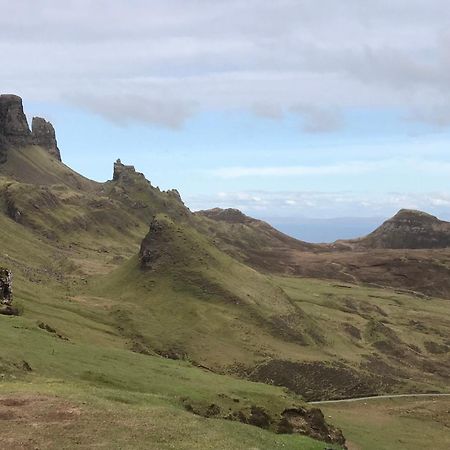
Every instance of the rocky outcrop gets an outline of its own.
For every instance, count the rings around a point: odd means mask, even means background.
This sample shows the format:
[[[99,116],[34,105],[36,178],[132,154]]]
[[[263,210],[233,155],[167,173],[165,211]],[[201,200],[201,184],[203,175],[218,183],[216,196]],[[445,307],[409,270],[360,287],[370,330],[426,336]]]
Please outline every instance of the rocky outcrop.
[[[26,145],[31,143],[31,132],[25,115],[23,109],[22,99],[16,95],[4,94],[0,96],[0,133],[11,145]]]
[[[135,167],[131,165],[124,165],[119,158],[117,160],[114,164],[113,181],[121,181],[127,183],[127,184],[132,183],[137,180],[143,180],[149,184],[148,179],[147,181],[142,173],[136,171]]]
[[[26,117],[23,111],[22,99],[15,95],[4,94],[0,96],[0,164],[6,163],[7,157],[7,152],[10,147],[17,145],[27,145],[31,143],[31,134]]]
[[[169,257],[170,250],[170,246],[166,245],[170,241],[171,235],[171,231],[170,222],[162,218],[154,217],[151,223],[149,232],[142,242],[139,254],[142,269],[143,268],[154,269],[159,264],[161,259],[165,259]]]
[[[5,268],[0,267],[0,314],[7,315],[17,315],[18,313],[17,309],[12,306],[13,297],[12,290],[12,275],[11,271]]]
[[[317,408],[305,409],[307,408],[293,408],[287,409],[282,413],[282,418],[277,429],[279,433],[296,433],[306,435],[313,438],[330,443],[339,445],[344,448],[346,440],[341,430],[326,423],[324,416],[321,410]]]
[[[60,151],[57,144],[56,136],[54,128],[52,124],[44,119],[39,117],[33,117],[32,124],[32,141],[34,145],[38,145],[45,149],[53,156],[61,162],[61,156]]]
[[[31,145],[38,145],[46,150],[57,159],[61,161],[60,151],[58,147],[54,128],[51,123],[40,117],[34,117],[32,121],[32,130],[30,130],[23,108],[22,100],[19,96],[8,94],[2,94],[0,97],[0,164],[5,163],[7,159],[7,153],[9,149]]]

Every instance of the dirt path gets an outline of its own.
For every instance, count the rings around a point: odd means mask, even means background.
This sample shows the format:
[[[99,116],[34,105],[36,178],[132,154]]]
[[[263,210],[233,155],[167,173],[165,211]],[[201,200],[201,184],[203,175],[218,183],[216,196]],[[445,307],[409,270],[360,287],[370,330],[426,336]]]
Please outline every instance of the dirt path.
[[[385,395],[365,397],[348,398],[348,399],[333,400],[317,401],[309,402],[309,404],[318,404],[316,405],[325,404],[341,403],[350,402],[365,401],[369,400],[384,399],[406,398],[429,397],[450,397],[450,393],[443,393],[427,394],[420,393],[416,394],[405,394]]]

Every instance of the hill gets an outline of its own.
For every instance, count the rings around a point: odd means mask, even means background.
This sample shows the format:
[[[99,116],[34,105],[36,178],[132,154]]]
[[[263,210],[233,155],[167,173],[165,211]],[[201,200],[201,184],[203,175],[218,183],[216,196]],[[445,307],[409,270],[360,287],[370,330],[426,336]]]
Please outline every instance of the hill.
[[[381,226],[364,238],[350,242],[365,248],[408,249],[437,249],[450,247],[450,223],[440,220],[436,217],[420,211],[402,209],[394,217],[384,222]]]

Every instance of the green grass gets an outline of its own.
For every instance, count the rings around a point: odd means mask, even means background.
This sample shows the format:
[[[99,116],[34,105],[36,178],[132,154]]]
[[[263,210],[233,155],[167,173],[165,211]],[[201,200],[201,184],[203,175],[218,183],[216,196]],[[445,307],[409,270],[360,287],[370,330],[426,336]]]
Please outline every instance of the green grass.
[[[433,399],[406,399],[374,400],[320,406],[330,421],[343,429],[352,450],[396,450],[400,449],[417,450],[429,449],[444,450],[450,448],[450,436],[448,432],[449,421],[448,412],[450,405],[450,399],[437,397]]]
[[[278,417],[284,408],[302,404],[301,400],[278,388],[218,375],[193,367],[188,363],[141,355],[124,350],[108,348],[62,340],[39,328],[33,323],[23,318],[12,318],[0,317],[0,342],[9,343],[0,347],[0,371],[3,381],[0,385],[0,396],[14,397],[26,394],[54,396],[82,407],[86,411],[74,426],[84,430],[82,436],[64,431],[61,423],[56,420],[55,429],[38,431],[33,434],[44,440],[51,434],[51,444],[48,448],[60,448],[69,445],[76,438],[84,442],[95,439],[120,447],[120,442],[125,443],[131,427],[135,440],[132,448],[143,448],[147,445],[157,448],[279,448],[296,448],[315,449],[324,448],[322,444],[305,437],[295,436],[281,436],[246,425],[224,421],[229,414],[240,411],[248,413],[252,404],[262,407],[274,418]],[[190,405],[199,411],[206,410],[212,403],[221,407],[216,419],[203,419],[185,411],[185,406]],[[9,429],[17,433],[26,427],[22,421],[9,422]],[[23,360],[31,367],[32,373],[23,370]],[[122,426],[114,426],[118,416],[122,420]],[[147,420],[151,421],[151,430],[146,429]],[[128,420],[130,425],[125,426],[123,422]]]
[[[132,441],[134,448],[291,448],[320,449],[325,445],[297,436],[284,436],[222,419],[238,411],[248,415],[252,404],[263,408],[276,419],[284,408],[303,402],[300,398],[278,387],[249,382],[194,367],[197,363],[224,374],[246,374],[272,358],[296,362],[337,362],[365,374],[376,369],[363,367],[370,357],[377,357],[392,372],[398,391],[443,390],[448,386],[443,372],[449,368],[444,357],[429,352],[430,348],[445,348],[448,302],[436,299],[425,300],[392,291],[325,281],[263,275],[219,250],[198,219],[190,216],[176,197],[153,188],[139,175],[129,183],[91,183],[45,156],[44,152],[28,153],[26,149],[10,159],[3,175],[23,167],[19,181],[0,177],[0,207],[6,213],[8,194],[22,213],[20,224],[0,213],[0,264],[13,270],[15,302],[22,312],[19,318],[0,317],[0,391],[5,396],[37,395],[50,410],[53,403],[68,402],[84,412],[76,420],[47,422],[39,411],[30,412],[29,420],[10,420],[7,439],[30,434],[29,423],[39,423],[36,447],[72,448],[75,444],[88,447],[94,436],[106,448],[122,448]],[[163,256],[153,266],[142,270],[137,253],[154,214],[163,225],[163,238],[154,244]],[[206,419],[185,410],[187,405],[204,416],[213,403],[221,408],[216,418]],[[261,243],[248,227],[241,231],[246,244],[256,247]],[[349,433],[365,433],[339,416]],[[344,323],[359,330],[360,339],[349,334],[343,327]],[[64,339],[39,328],[40,321],[57,331]],[[157,353],[180,358],[179,362],[160,357]],[[405,351],[403,359],[386,351]],[[367,427],[367,433],[380,434],[381,430]],[[32,372],[25,372],[23,360],[32,367]],[[45,186],[35,187],[38,178]]]

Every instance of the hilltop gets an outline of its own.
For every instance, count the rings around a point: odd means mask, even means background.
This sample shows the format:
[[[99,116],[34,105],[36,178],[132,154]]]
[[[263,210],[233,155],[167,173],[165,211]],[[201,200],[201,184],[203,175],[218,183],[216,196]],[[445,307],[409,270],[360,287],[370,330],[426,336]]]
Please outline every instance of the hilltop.
[[[450,247],[450,223],[440,220],[436,217],[421,211],[402,209],[393,217],[385,222],[378,228],[367,236],[361,239],[352,241],[355,245],[367,248],[402,249],[441,249]]]

